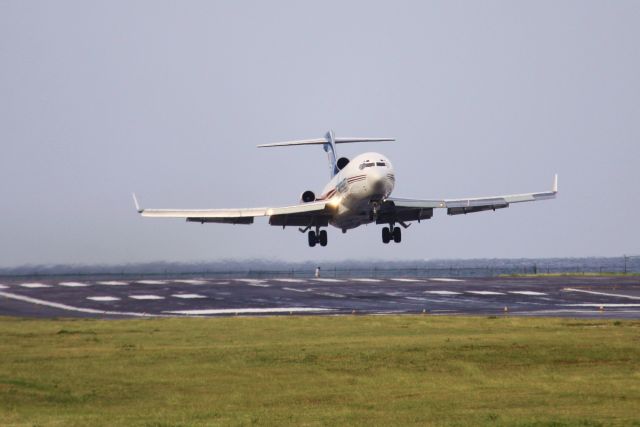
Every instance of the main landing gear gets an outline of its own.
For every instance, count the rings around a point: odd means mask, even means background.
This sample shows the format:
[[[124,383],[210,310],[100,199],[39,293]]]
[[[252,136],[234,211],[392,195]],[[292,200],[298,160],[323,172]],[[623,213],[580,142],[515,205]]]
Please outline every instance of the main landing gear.
[[[400,243],[402,238],[401,233],[401,227],[394,227],[392,223],[389,227],[384,227],[382,230],[382,239],[383,243],[388,244],[392,239],[396,243]]]
[[[327,246],[328,241],[327,230],[321,230],[317,229],[316,231],[308,231],[308,243],[310,247],[315,247],[318,243],[323,247]]]

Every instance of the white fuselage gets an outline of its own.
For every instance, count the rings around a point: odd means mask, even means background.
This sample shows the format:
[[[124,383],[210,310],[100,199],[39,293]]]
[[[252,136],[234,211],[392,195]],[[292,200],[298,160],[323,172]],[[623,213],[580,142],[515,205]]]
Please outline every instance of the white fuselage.
[[[361,225],[370,223],[374,221],[372,214],[375,205],[389,196],[393,190],[395,182],[395,176],[392,164],[385,156],[374,152],[369,152],[357,156],[350,161],[339,173],[334,176],[317,198],[318,201],[327,200],[334,206],[335,212],[329,224],[344,230],[355,228]]]

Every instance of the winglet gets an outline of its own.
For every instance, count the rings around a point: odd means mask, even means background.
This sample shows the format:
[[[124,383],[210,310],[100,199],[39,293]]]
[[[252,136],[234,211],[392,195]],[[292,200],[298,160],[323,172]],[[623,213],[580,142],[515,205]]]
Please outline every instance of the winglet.
[[[558,174],[555,174],[554,177],[552,192],[554,193],[558,193]]]
[[[144,210],[145,209],[141,209],[139,203],[135,194],[136,193],[132,193],[133,198],[136,209],[138,213],[142,213]]]

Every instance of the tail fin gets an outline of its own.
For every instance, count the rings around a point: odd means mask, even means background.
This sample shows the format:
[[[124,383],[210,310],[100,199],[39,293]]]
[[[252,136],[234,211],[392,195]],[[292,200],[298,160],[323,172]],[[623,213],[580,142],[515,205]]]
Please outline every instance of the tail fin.
[[[333,131],[328,131],[324,138],[290,141],[258,145],[259,148],[278,147],[284,146],[307,145],[323,145],[324,152],[327,152],[328,156],[331,178],[339,172],[337,165],[337,156],[335,144],[365,142],[374,142],[395,141],[395,138],[374,138],[352,137],[344,137],[336,138]]]

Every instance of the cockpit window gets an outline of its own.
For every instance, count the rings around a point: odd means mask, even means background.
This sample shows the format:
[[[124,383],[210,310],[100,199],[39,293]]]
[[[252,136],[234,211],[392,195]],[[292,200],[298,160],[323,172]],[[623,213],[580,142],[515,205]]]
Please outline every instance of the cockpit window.
[[[376,165],[379,166],[386,166],[386,163],[384,162],[377,162]]]
[[[375,166],[375,163],[369,162],[370,163],[364,162],[366,163],[362,163],[359,167],[361,170],[368,167],[372,167]]]

